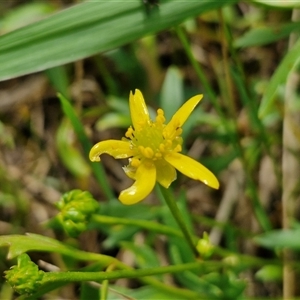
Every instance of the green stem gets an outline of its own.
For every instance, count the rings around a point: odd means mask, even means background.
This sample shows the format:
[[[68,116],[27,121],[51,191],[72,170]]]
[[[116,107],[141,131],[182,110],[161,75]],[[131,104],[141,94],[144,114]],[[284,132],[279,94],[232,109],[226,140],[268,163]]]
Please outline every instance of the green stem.
[[[109,283],[109,280],[103,280],[101,289],[101,293],[100,300],[105,300],[107,299]],[[106,270],[106,272],[109,272],[113,270],[115,266],[116,265],[110,265]]]
[[[194,253],[196,257],[198,256],[198,252],[195,245],[193,236],[192,235],[188,229],[184,220],[177,205],[173,196],[169,190],[165,188],[160,185],[158,185],[160,189],[162,195],[172,214],[174,218],[181,230],[185,238],[193,253]]]
[[[43,284],[57,282],[61,282],[65,283],[72,282],[91,281],[95,281],[99,282],[107,280],[113,280],[123,278],[137,278],[155,275],[170,273],[179,273],[184,271],[189,270],[199,269],[201,266],[201,262],[195,262],[193,263],[183,264],[172,266],[161,267],[138,270],[123,270],[108,272],[53,272],[45,273],[43,280]],[[153,278],[144,278],[144,282],[147,282],[159,288],[166,290],[166,287],[168,291],[173,293],[182,298],[196,299],[199,298],[198,293],[184,289],[182,289],[166,285]]]
[[[189,270],[200,269],[202,262],[195,262],[191,263],[176,265],[160,267],[143,269],[138,270],[134,269],[121,270],[108,272],[103,271],[99,272],[53,272],[45,273],[43,279],[43,284],[53,282],[73,282],[90,281],[94,281],[101,282],[105,280],[112,280],[124,278],[136,278],[157,275],[169,273],[177,273]]]
[[[176,229],[173,228],[162,224],[151,221],[144,220],[130,219],[100,215],[93,215],[91,220],[92,222],[90,226],[92,228],[96,226],[96,224],[118,225],[122,225],[135,226],[154,232],[161,234],[172,236],[183,237],[182,233]],[[95,223],[95,225],[92,224]]]

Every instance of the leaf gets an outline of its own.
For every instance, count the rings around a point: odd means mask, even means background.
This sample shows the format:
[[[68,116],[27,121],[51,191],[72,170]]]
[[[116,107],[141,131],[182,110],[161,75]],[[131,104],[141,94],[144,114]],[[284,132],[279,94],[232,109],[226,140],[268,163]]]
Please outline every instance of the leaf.
[[[270,249],[279,248],[288,248],[296,250],[300,250],[300,229],[288,229],[284,230],[275,230],[259,235],[254,238],[254,241],[258,244],[267,248],[272,248]]]
[[[64,119],[61,123],[57,131],[56,136],[56,145],[60,158],[67,169],[75,176],[81,178],[86,178],[90,173],[90,167],[87,162],[82,156],[80,152],[76,147],[73,140],[74,132],[68,119]]]
[[[260,118],[264,118],[269,111],[274,101],[275,94],[279,86],[286,81],[289,74],[295,67],[298,64],[300,56],[300,38],[289,51],[285,56],[281,62],[272,76],[267,87],[262,99],[259,109],[259,114],[258,112]]]
[[[110,287],[108,295],[107,300],[114,300],[118,299],[131,300],[135,300],[139,299],[146,300],[170,300],[179,299],[178,296],[174,299],[174,293],[159,289],[149,285],[150,286],[145,286],[133,289],[126,288],[119,285],[110,285]],[[180,296],[180,300],[190,299],[190,297],[185,297],[181,295]]]
[[[90,149],[92,148],[92,145],[88,138],[86,134],[83,126],[74,109],[69,101],[62,94],[58,94],[64,114],[68,117],[79,140],[83,148],[86,157],[88,157]],[[103,190],[103,191],[108,199],[113,199],[114,197],[106,178],[104,170],[101,164],[97,164],[90,162],[92,170],[96,178]]]
[[[293,8],[300,7],[300,3],[298,1],[294,1],[278,0],[252,0],[255,4],[255,2],[261,4],[268,6],[270,6],[280,8]]]
[[[260,46],[272,43],[289,36],[293,31],[300,31],[300,22],[291,22],[293,23],[282,24],[278,24],[266,27],[256,28],[252,29],[247,32],[241,37],[237,39],[234,43],[234,47],[238,48],[242,48],[254,46]]]
[[[188,18],[194,17],[208,11],[217,9],[225,5],[234,4],[238,0],[205,1],[162,0],[156,14],[147,14],[143,2],[139,0],[125,1],[115,1],[99,0],[81,3],[57,13],[45,19],[4,35],[0,37],[0,80],[3,80],[43,70],[71,62],[102,52],[113,49],[142,37],[171,27],[179,24]]]
[[[100,118],[96,123],[95,128],[99,131],[105,130],[111,128],[126,128],[130,126],[131,122],[130,117],[123,114],[118,113],[114,112],[109,112],[111,113],[107,113]]]
[[[49,3],[45,3],[31,2],[26,4],[15,7],[5,15],[1,21],[1,34],[11,31],[23,26],[27,25],[44,17],[50,14],[56,9],[53,5]]]
[[[263,282],[281,282],[282,278],[282,267],[277,265],[264,265],[260,270],[255,273],[255,278]]]
[[[104,266],[114,263],[118,264],[119,262],[112,257],[96,253],[82,251],[70,246],[64,244],[54,239],[44,236],[36,234],[30,233],[25,234],[27,235],[6,235],[0,236],[0,247],[9,247],[7,258],[11,259],[16,257],[23,253],[30,251],[38,251],[62,254],[73,258],[77,260],[86,261],[95,261],[99,263]]]
[[[161,107],[164,111],[167,122],[169,122],[174,114],[179,108],[183,103],[184,98],[183,87],[183,79],[178,68],[176,67],[169,67],[166,74],[161,93],[160,97],[160,101]]]
[[[61,253],[65,252],[66,248],[63,244],[53,239],[43,236],[35,234],[27,234],[26,236],[20,235],[6,235],[0,236],[0,247],[7,246],[9,247],[9,251],[7,257],[9,260],[23,253],[30,251],[41,251]]]

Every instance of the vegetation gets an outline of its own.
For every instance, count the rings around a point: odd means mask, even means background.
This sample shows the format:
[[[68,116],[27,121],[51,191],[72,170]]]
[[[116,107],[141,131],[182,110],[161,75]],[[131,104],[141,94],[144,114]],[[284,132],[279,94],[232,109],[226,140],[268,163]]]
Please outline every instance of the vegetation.
[[[190,1],[175,0],[87,1],[14,1],[0,1],[0,257],[1,264],[0,299],[273,299],[298,299],[300,291],[296,284],[299,278],[300,217],[300,107],[299,103],[300,4],[296,1],[251,0],[247,1],[230,0]]]

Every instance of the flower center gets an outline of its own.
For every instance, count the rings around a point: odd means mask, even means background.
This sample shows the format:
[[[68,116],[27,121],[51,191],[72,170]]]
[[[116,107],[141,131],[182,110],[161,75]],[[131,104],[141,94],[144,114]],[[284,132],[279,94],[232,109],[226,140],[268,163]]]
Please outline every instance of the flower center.
[[[158,109],[156,118],[154,122],[150,120],[150,121],[145,124],[140,124],[134,129],[130,126],[127,131],[125,135],[127,139],[130,139],[132,148],[136,154],[130,161],[130,166],[136,168],[139,166],[141,160],[151,161],[153,162],[162,159],[165,154],[169,152],[180,152],[182,149],[182,139],[180,136],[183,130],[178,126],[176,126],[176,122],[172,122],[175,124],[171,129],[166,130],[166,126],[165,121],[164,112],[162,109]],[[179,124],[179,120],[177,123]]]

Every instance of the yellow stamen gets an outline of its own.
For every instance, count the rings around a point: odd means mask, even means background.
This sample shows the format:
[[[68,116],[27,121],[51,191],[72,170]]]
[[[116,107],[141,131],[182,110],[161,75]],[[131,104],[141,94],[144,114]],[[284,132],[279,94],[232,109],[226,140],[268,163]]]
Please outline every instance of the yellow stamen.
[[[153,148],[147,147],[144,149],[144,156],[147,158],[152,158],[154,155],[154,151],[151,149]]]
[[[135,168],[137,168],[140,164],[140,160],[138,158],[134,157],[133,157],[130,162],[130,165]]]

